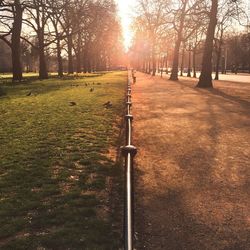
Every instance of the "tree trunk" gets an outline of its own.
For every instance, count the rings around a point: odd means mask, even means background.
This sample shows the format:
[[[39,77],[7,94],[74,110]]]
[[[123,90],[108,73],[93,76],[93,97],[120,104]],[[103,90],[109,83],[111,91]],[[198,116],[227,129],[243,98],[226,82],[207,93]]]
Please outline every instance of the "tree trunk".
[[[77,53],[76,56],[76,69],[77,73],[81,73],[82,72],[81,65],[81,54]]]
[[[148,65],[149,63],[148,68],[148,74],[151,74],[151,70],[152,72],[151,67],[151,61],[149,56],[149,58]]]
[[[181,61],[181,65],[180,76],[183,76],[184,60],[185,56],[184,44],[183,43],[182,54]],[[177,73],[177,78],[178,76],[178,71]]]
[[[48,74],[46,62],[44,47],[40,47],[42,48],[39,47],[39,77],[41,79],[48,79]]]
[[[170,80],[176,81],[178,80],[178,76],[179,58],[179,53],[180,47],[182,40],[182,36],[184,25],[185,18],[186,12],[185,14],[187,3],[189,1],[185,0],[181,11],[180,24],[177,36],[177,40],[175,44],[174,54],[173,61],[172,71],[171,73]]]
[[[148,75],[149,71],[149,58],[147,56],[146,63],[146,72]]]
[[[166,74],[170,73],[168,71],[168,51],[167,54],[164,58],[164,66],[166,69]]]
[[[217,53],[216,64],[216,66],[215,73],[216,71],[215,80],[219,80],[219,70],[221,58],[222,53],[223,37],[223,26],[221,26],[221,30],[219,42],[219,45]]]
[[[76,69],[77,73],[81,73],[82,72],[81,65],[81,54],[82,56],[81,49],[81,35],[82,34],[78,33],[77,45],[76,58]]]
[[[48,74],[45,55],[44,47],[45,49],[44,40],[44,30],[40,28],[39,32],[38,30],[38,35],[39,49],[38,47],[39,53],[39,78],[42,79],[46,79],[48,78]]]
[[[63,65],[62,61],[61,50],[60,39],[58,39],[57,42],[57,52],[58,68],[58,75],[59,77],[63,77]]]
[[[182,40],[178,39],[175,45],[174,54],[173,65],[171,74],[170,79],[171,80],[177,81],[178,80],[179,62],[179,53],[181,41]]]
[[[201,73],[197,87],[202,88],[211,88],[213,87],[212,80],[212,60],[213,48],[213,44],[215,29],[217,22],[218,1],[219,0],[212,0],[212,5],[210,15],[210,19],[206,38],[204,51],[202,63],[202,69]]]
[[[12,35],[11,40],[12,60],[13,80],[14,81],[21,81],[22,79],[22,72],[21,53],[21,48],[20,44],[21,40],[20,35],[21,37],[22,22],[22,18],[23,10],[19,0],[15,0],[15,13],[14,18]]]
[[[189,50],[188,61],[188,70],[187,77],[191,77],[191,46],[189,46]]]
[[[83,51],[83,72],[86,73],[87,73],[87,60],[88,56],[87,52],[88,50],[86,45]],[[101,59],[102,58],[98,57],[97,64],[97,71],[100,71],[101,69]]]
[[[90,55],[87,59],[87,72],[90,73],[92,72],[91,62]],[[105,69],[103,70],[106,70],[106,61],[104,64]]]
[[[70,34],[67,35],[68,45],[67,43],[68,47],[68,74],[72,74],[74,73],[73,66],[73,57],[72,53],[73,47],[72,35]]]
[[[145,74],[147,69],[145,56],[144,55],[143,62],[143,71]]]
[[[155,48],[154,44],[153,42],[152,51],[152,76],[155,76],[156,74],[156,63]]]
[[[219,70],[221,58],[221,53],[222,47],[221,49],[221,45],[220,43],[218,50],[216,54],[217,58],[216,56],[216,63],[215,76],[215,80],[219,80]]]
[[[155,76],[156,74],[156,61],[155,56],[153,56],[152,61],[152,76]]]
[[[196,72],[196,48],[194,48],[193,51],[193,77],[196,78],[197,77]]]

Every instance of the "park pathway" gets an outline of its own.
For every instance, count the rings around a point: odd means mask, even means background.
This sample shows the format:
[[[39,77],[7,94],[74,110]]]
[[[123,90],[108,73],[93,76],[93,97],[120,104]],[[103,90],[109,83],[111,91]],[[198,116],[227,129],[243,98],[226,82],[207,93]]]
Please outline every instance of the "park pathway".
[[[250,160],[250,103],[250,84],[241,83],[217,82],[215,91],[195,89],[195,80],[188,80],[184,77],[178,82],[173,82],[168,80],[137,73],[137,82],[133,87],[134,139],[134,143],[139,150],[136,159],[135,170],[135,213],[136,249],[156,250],[161,249],[168,250],[211,250],[215,249],[250,250]]]

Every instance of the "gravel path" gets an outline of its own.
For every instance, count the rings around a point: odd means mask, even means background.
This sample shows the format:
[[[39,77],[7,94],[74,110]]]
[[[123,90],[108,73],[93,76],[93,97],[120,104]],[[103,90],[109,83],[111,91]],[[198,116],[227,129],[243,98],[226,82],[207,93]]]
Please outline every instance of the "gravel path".
[[[136,245],[137,250],[145,249],[152,250],[164,249],[177,250],[185,249],[190,250],[203,250],[224,249],[231,250],[250,249],[250,134],[250,84],[246,83],[224,82],[215,82],[215,90],[202,90],[194,87],[197,80],[183,78],[178,82],[173,82],[168,80],[137,73],[137,82],[133,87],[134,140],[134,144],[139,150],[136,160],[135,211],[137,240]]]

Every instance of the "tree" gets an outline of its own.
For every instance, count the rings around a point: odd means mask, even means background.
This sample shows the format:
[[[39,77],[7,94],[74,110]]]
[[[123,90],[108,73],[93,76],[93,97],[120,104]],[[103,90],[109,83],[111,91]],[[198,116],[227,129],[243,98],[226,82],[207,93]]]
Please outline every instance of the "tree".
[[[191,38],[193,59],[193,77],[195,78],[197,77],[197,73],[196,71],[197,67],[196,62],[196,57],[201,51],[201,45],[203,41],[205,30],[205,26],[203,25],[201,25],[199,29],[196,30],[194,34]]]
[[[239,22],[239,24],[242,17],[244,18],[244,12],[241,8],[240,4],[236,1],[232,1],[224,0],[219,3],[219,9],[217,17],[217,28],[215,34],[214,44],[215,46],[214,50],[216,54],[215,76],[215,80],[219,80],[219,72],[221,61],[222,51],[224,43],[224,36],[228,28],[232,27],[233,21],[235,20]]]
[[[51,34],[54,38],[55,37],[57,60],[58,67],[57,68],[58,72],[58,76],[61,77],[63,76],[63,66],[62,51],[62,47],[61,43],[63,39],[65,36],[65,31],[62,18],[64,10],[64,2],[62,1],[52,1],[50,4],[51,13],[49,17],[54,29],[53,33],[52,31]]]
[[[144,52],[145,63],[148,74],[152,72],[153,77],[156,73],[156,68],[157,54],[159,54],[159,48],[162,37],[165,35],[165,28],[167,24],[167,17],[169,13],[169,8],[170,4],[169,1],[159,0],[160,1],[146,0],[140,0],[138,6],[137,11],[139,15],[135,20],[134,25],[135,29],[137,29],[137,34],[143,34],[143,38],[147,41],[143,44],[148,44],[144,48],[148,50]]]
[[[55,64],[57,64],[58,75],[62,77],[63,73],[64,50],[67,52],[68,72],[70,74],[74,73],[74,63],[78,73],[83,72],[92,72],[98,70],[106,70],[111,69],[121,61],[118,57],[123,57],[122,35],[120,22],[117,17],[117,8],[114,0],[60,0],[56,1],[48,0],[26,0],[21,3],[20,0],[0,0],[0,39],[3,41],[12,49],[14,78],[21,79],[20,74],[16,78],[17,73],[22,73],[21,58],[27,71],[33,68],[30,66],[37,64],[37,54],[39,62],[39,78],[44,79],[48,78],[48,61],[53,66],[49,69],[55,69]],[[23,44],[23,54],[21,57],[20,42],[22,38]],[[31,65],[31,60],[35,61]]]
[[[176,32],[176,38],[174,52],[172,70],[171,74],[170,79],[174,81],[178,80],[179,63],[179,59],[181,43],[185,43],[195,32],[203,23],[201,21],[204,17],[204,13],[199,10],[203,8],[202,1],[180,0],[177,5],[177,7],[173,6],[172,11],[172,21],[173,27]]]
[[[12,60],[13,81],[22,81],[22,74],[21,51],[21,37],[22,23],[22,19],[24,7],[20,0],[8,1],[9,0],[4,1],[4,0],[0,2],[0,25],[2,26],[2,30],[0,32],[0,39],[2,40],[11,48]]]
[[[201,73],[197,87],[202,88],[211,88],[213,87],[212,80],[212,61],[213,47],[213,43],[216,25],[217,25],[217,18],[218,4],[218,0],[211,0],[212,2],[211,10],[209,14],[209,24],[208,26],[206,38],[204,51],[202,63],[202,69]]]
[[[49,36],[50,38],[48,22],[51,14],[47,1],[43,0],[30,0],[27,4],[26,12],[26,16],[23,20],[23,23],[28,26],[29,35],[26,37],[21,37],[32,46],[38,50],[39,58],[39,79],[48,79],[48,72],[46,60],[45,49],[48,46],[53,42],[49,40]],[[37,44],[31,43],[29,39],[33,36],[37,36]]]

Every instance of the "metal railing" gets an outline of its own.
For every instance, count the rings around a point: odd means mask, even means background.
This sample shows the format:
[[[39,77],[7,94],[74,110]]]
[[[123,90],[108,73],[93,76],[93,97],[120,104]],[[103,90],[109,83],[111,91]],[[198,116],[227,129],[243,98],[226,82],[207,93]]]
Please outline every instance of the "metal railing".
[[[126,126],[126,146],[122,147],[122,153],[125,158],[125,188],[124,211],[124,250],[133,250],[134,225],[133,220],[134,203],[133,190],[133,159],[137,152],[137,148],[132,145],[132,125],[133,117],[131,113],[132,100],[131,99],[131,76],[128,72],[128,83],[127,90],[126,107],[127,111],[125,116]]]

